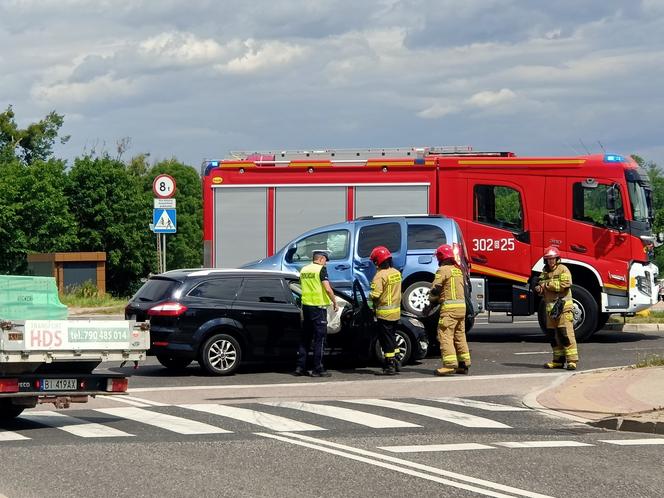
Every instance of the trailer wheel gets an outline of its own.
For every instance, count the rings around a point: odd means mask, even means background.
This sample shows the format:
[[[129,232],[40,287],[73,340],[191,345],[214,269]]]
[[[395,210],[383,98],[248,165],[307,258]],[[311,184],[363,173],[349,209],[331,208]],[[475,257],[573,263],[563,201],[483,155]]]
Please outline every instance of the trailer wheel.
[[[0,400],[0,420],[7,420],[12,419],[17,417],[24,411],[25,407],[13,405],[11,398],[5,398]]]
[[[572,311],[573,313],[575,336],[578,342],[584,342],[588,340],[597,329],[598,319],[598,305],[590,293],[585,288],[572,284],[572,294],[574,306]],[[540,327],[543,331],[546,331],[546,311],[544,302],[542,299],[538,311],[538,319]]]
[[[418,316],[422,316],[422,312],[424,308],[429,302],[429,294],[431,286],[431,282],[421,281],[412,284],[406,288],[402,295],[402,306],[404,310]]]

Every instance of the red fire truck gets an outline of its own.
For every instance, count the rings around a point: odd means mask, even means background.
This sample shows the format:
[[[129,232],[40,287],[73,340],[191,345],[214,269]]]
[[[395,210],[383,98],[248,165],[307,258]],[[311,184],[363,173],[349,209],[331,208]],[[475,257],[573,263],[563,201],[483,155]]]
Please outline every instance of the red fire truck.
[[[314,227],[365,216],[407,214],[442,214],[456,219],[468,245],[473,275],[486,278],[486,310],[523,316],[539,309],[540,324],[544,314],[536,296],[527,296],[532,305],[515,307],[515,296],[529,286],[543,268],[543,248],[556,244],[573,275],[576,333],[581,341],[603,326],[612,313],[630,314],[647,308],[657,301],[657,267],[652,263],[655,238],[652,233],[652,192],[647,175],[632,159],[612,154],[569,157],[519,157],[509,152],[474,152],[471,147],[431,147],[415,148],[232,153],[226,160],[205,160],[202,168],[204,199],[204,253],[206,267],[234,267],[272,254],[301,233]]]

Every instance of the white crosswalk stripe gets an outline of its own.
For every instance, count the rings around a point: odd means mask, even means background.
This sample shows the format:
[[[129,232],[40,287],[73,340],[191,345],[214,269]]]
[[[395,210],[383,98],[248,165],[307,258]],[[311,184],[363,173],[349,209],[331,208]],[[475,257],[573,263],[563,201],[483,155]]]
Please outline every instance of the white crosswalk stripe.
[[[664,445],[664,438],[647,438],[643,439],[636,439],[614,440],[600,440],[600,442],[616,445],[626,446],[635,445]]]
[[[428,417],[444,421],[465,427],[474,428],[511,428],[508,425],[491,419],[486,418],[440,408],[390,400],[376,399],[359,399],[357,400],[345,400],[343,402],[388,408]]]
[[[492,444],[509,448],[546,448],[569,447],[594,446],[592,444],[575,441],[551,440],[549,441],[532,441],[510,442],[496,442]]]
[[[24,414],[19,418],[58,429],[79,437],[86,438],[125,437],[130,437],[134,435],[102,424],[87,422],[83,420],[53,411],[38,411],[31,413]]]
[[[186,435],[201,434],[212,434],[229,433],[230,431],[214,426],[189,419],[179,417],[134,407],[119,407],[121,408],[97,409],[96,411],[117,417],[124,418],[173,432]]]
[[[271,402],[263,402],[260,404],[292,409],[315,414],[346,421],[372,428],[391,428],[422,427],[416,424],[352,409],[327,405],[293,401],[273,401]]]
[[[0,430],[0,442],[11,441],[26,440],[31,439],[20,434],[10,431],[8,431]]]
[[[445,397],[441,398],[428,398],[428,400],[442,403],[479,409],[487,411],[502,412],[527,411],[529,410],[527,408],[504,405],[490,402],[486,402],[472,399],[453,397]]]
[[[378,447],[380,449],[396,453],[436,452],[467,450],[490,449],[496,449],[495,447],[484,444],[474,443],[451,443],[447,444],[418,445],[402,446],[392,446]]]
[[[210,404],[187,404],[185,405],[177,405],[183,408],[209,413],[242,421],[251,424],[267,428],[276,431],[287,431],[291,432],[302,431],[319,431],[326,430],[324,428],[275,415],[246,408],[240,408],[226,405]]]

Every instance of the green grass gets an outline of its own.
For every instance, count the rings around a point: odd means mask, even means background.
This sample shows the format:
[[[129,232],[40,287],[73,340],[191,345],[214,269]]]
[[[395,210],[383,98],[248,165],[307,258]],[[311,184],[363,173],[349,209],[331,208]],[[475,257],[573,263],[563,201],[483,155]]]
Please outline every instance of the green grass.
[[[660,366],[664,366],[664,356],[657,354],[647,354],[645,357],[641,358],[637,355],[637,361],[634,366],[634,368],[640,368]]]
[[[649,316],[638,316],[628,317],[624,318],[619,315],[612,315],[610,319],[609,318],[609,323],[632,323],[636,324],[641,323],[664,323],[664,312],[660,311],[651,311]]]
[[[86,284],[66,290],[68,291],[59,295],[60,299],[63,304],[70,308],[98,308],[97,312],[110,314],[123,311],[128,301],[126,298],[118,298],[114,297],[109,294],[99,295],[95,286]]]

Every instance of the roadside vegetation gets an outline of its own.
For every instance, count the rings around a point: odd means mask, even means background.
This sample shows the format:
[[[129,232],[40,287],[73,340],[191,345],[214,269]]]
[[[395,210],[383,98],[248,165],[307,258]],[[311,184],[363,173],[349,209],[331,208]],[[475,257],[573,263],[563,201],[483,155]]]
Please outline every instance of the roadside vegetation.
[[[659,366],[664,366],[664,356],[657,354],[648,354],[643,357],[637,356],[637,361],[633,367],[636,368],[654,367]]]
[[[617,323],[621,324],[626,323],[630,324],[649,323],[664,323],[664,311],[649,311],[649,314],[638,314],[632,317],[622,317],[619,315],[614,315],[610,318],[608,323]]]
[[[91,283],[87,283],[80,286],[68,289],[67,292],[60,294],[60,301],[69,308],[79,308],[94,309],[96,314],[115,314],[123,312],[128,300],[127,298],[117,298],[109,294],[99,295],[98,291],[95,285]]]

